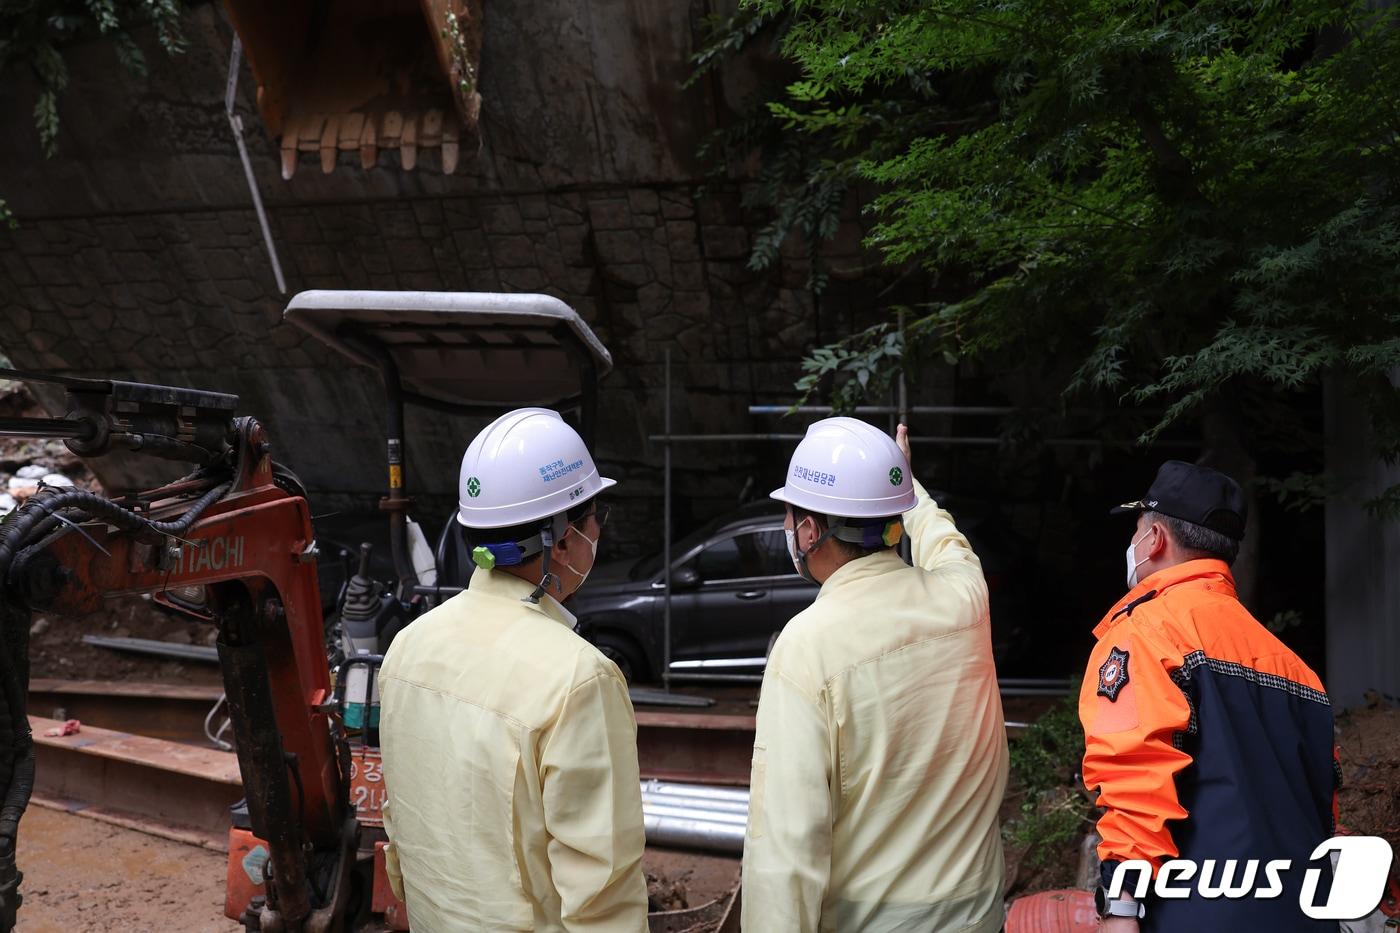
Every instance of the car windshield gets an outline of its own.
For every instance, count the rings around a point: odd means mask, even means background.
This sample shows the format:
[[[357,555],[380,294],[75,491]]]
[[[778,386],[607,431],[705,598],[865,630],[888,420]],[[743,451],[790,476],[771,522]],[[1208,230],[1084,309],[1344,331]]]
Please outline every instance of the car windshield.
[[[674,561],[700,545],[713,536],[718,529],[727,523],[733,521],[734,515],[723,515],[708,522],[693,532],[672,545],[671,552]],[[659,552],[638,561],[631,570],[629,576],[633,581],[651,578],[662,570],[664,556]]]

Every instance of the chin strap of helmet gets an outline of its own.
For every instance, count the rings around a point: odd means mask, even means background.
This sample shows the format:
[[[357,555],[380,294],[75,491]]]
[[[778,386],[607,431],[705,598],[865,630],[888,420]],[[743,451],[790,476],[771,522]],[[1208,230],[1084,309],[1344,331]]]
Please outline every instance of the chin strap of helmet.
[[[566,532],[567,520],[563,513],[551,518],[542,528],[538,536],[542,555],[542,578],[533,592],[522,600],[538,605],[539,600],[556,581],[556,577],[551,571],[551,557],[552,547],[555,541],[561,539]]]

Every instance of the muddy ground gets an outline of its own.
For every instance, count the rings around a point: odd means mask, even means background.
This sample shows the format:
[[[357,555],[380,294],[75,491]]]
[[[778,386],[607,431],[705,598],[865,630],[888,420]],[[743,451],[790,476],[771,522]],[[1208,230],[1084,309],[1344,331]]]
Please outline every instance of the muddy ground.
[[[701,854],[654,848],[648,848],[644,853],[643,868],[647,880],[649,907],[651,912],[681,910],[700,907],[730,893],[738,881],[739,867],[737,858]]]
[[[222,853],[165,839],[35,804],[25,814],[20,855],[24,898],[18,929],[21,933],[83,933],[87,931],[179,930],[188,933],[232,933],[242,927],[223,916],[226,861]],[[730,892],[738,878],[738,864],[736,859],[651,849],[644,859],[652,910],[677,910],[704,905]]]
[[[18,867],[24,872],[23,901],[18,924],[19,933],[83,933],[87,931],[133,931],[178,930],[190,933],[232,933],[242,927],[223,917],[225,858],[222,854],[34,804],[24,815]]]

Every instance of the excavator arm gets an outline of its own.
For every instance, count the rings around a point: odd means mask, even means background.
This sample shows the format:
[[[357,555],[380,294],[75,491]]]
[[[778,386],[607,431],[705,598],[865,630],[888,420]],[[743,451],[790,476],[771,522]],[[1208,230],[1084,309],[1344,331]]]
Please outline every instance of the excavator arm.
[[[13,929],[20,898],[15,849],[18,827],[34,783],[34,755],[25,706],[28,682],[27,639],[29,609],[77,616],[96,611],[107,597],[201,587],[219,632],[217,644],[239,764],[254,832],[268,847],[266,903],[251,905],[243,920],[249,928],[267,931],[326,931],[342,929],[359,834],[348,800],[349,749],[338,721],[324,645],[314,539],[307,502],[295,479],[272,463],[266,432],[255,419],[230,415],[236,398],[169,388],[83,380],[86,398],[55,424],[0,424],[0,433],[57,434],[90,455],[115,445],[163,453],[203,464],[180,482],[113,500],[78,489],[41,489],[0,526],[0,751],[0,932]],[[134,394],[146,399],[135,406],[116,397]]]

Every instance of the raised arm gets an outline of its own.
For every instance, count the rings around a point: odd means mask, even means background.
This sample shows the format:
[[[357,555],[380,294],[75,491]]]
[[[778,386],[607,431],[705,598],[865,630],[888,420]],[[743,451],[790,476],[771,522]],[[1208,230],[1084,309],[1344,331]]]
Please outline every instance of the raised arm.
[[[915,507],[904,515],[905,530],[911,541],[913,565],[932,571],[948,565],[964,565],[975,571],[977,579],[981,581],[981,564],[966,538],[958,531],[951,515],[936,503],[916,477],[913,481],[918,501]],[[897,429],[896,442],[905,456],[912,474],[912,456],[906,426],[901,424]]]

